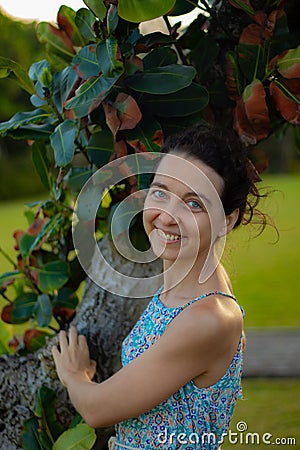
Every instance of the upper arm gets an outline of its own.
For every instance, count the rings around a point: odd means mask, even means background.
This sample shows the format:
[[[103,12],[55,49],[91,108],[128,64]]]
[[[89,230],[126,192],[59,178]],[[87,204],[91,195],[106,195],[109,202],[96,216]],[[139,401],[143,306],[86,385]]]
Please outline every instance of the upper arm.
[[[218,354],[224,350],[224,338],[220,328],[219,320],[208,311],[203,311],[201,315],[194,314],[191,307],[189,312],[183,313],[171,322],[164,334],[147,350],[107,380],[95,386],[90,406],[90,413],[95,421],[94,427],[114,424],[131,417],[135,417],[159,404],[196,376],[205,371]]]

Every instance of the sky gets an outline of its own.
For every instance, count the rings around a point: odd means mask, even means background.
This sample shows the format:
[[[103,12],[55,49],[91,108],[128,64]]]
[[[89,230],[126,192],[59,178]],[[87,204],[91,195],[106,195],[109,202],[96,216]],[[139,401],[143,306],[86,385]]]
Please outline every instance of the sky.
[[[86,6],[82,0],[0,0],[0,7],[10,15],[20,19],[33,19],[41,21],[56,21],[56,16],[60,6],[63,4],[72,7],[75,11]]]
[[[22,20],[27,20],[50,21],[55,22],[59,7],[63,4],[73,8],[75,11],[86,6],[82,0],[0,0],[0,8],[10,15]],[[175,20],[171,20],[171,24],[175,21],[182,20],[183,24],[187,24],[195,15],[195,11]]]

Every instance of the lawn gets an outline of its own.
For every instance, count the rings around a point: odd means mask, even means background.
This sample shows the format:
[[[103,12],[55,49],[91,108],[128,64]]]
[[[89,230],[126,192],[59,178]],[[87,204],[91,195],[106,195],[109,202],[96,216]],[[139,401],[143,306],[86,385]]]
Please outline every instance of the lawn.
[[[265,176],[263,184],[277,190],[263,201],[261,209],[268,212],[274,220],[279,232],[279,238],[278,243],[275,231],[270,226],[259,237],[253,237],[254,231],[249,225],[232,232],[227,241],[227,250],[224,259],[226,267],[230,274],[236,296],[245,309],[246,313],[245,323],[246,327],[269,326],[300,326],[300,284],[298,279],[299,275],[300,227],[300,213],[298,193],[300,192],[300,175],[286,176]]]
[[[222,450],[247,449],[251,450],[256,448],[267,447],[268,443],[263,443],[263,435],[267,433],[271,434],[270,442],[274,447],[276,438],[285,438],[290,437],[296,439],[296,445],[287,445],[287,441],[282,440],[282,445],[276,445],[276,448],[287,448],[300,449],[300,429],[299,425],[300,409],[299,399],[300,397],[300,380],[294,379],[245,379],[243,382],[243,399],[238,401],[230,427],[231,432],[238,434],[227,438],[222,446]],[[248,445],[246,445],[246,433],[258,433],[261,445],[257,445],[258,440],[254,441],[255,445],[251,445],[251,436],[248,436]],[[245,422],[247,429],[245,432],[239,432]],[[238,443],[234,443],[236,438],[238,438]]]

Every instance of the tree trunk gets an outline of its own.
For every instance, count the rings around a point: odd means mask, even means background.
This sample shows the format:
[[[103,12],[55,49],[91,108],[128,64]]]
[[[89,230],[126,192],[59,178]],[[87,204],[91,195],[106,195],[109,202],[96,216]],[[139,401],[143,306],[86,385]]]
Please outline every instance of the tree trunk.
[[[51,346],[58,341],[56,336],[49,340],[45,347],[34,354],[21,357],[13,355],[0,356],[0,449],[7,450],[21,449],[21,434],[23,422],[33,414],[38,390],[43,383],[58,393],[57,410],[59,418],[66,425],[73,417],[75,412],[68,398],[67,392],[58,381],[51,353]],[[120,357],[121,343],[135,323],[148,302],[149,298],[140,299],[130,298],[131,286],[122,286],[123,296],[114,295],[87,279],[84,292],[83,298],[72,324],[76,326],[79,332],[87,337],[92,358],[97,361],[97,373],[94,380],[99,382],[110,376],[121,367]],[[129,276],[136,277],[143,279],[161,271],[161,265],[159,261],[149,264],[134,263],[121,257],[114,249],[105,237],[100,243],[100,249],[106,261],[116,269]],[[112,434],[113,428],[97,430],[98,438],[94,449],[101,449],[105,447],[107,439]],[[95,261],[98,266],[92,268],[105,275],[105,268]],[[154,291],[158,288],[159,279],[153,287]],[[112,280],[108,281],[112,286]]]

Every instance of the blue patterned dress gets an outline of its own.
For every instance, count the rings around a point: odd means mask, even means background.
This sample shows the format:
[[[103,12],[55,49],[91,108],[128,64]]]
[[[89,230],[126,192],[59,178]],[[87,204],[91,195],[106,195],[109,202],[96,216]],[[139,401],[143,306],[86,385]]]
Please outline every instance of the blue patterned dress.
[[[136,417],[123,421],[116,425],[116,435],[115,450],[134,449],[152,450],[156,449],[169,450],[217,450],[222,443],[223,433],[227,432],[237,398],[241,397],[242,347],[242,335],[237,350],[225,374],[214,384],[205,388],[199,388],[191,380],[172,395],[154,408]],[[161,289],[154,296],[130,333],[123,342],[122,349],[122,361],[123,367],[144,352],[148,348],[163,334],[168,324],[184,309],[193,303],[206,297],[215,294],[222,295],[236,299],[231,295],[221,292],[211,292],[190,301],[183,306],[175,307],[166,307],[160,300],[159,296]]]

